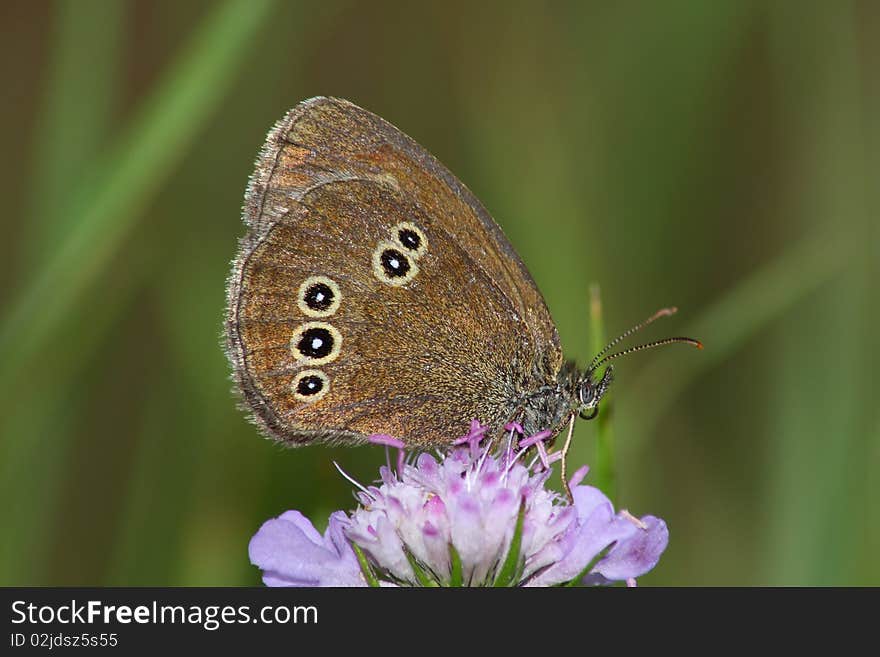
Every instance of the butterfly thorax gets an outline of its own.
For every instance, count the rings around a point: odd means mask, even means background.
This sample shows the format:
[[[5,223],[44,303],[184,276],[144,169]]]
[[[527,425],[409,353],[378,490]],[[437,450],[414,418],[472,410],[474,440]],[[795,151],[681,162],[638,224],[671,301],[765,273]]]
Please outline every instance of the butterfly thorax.
[[[575,364],[569,361],[565,363],[559,372],[555,382],[543,385],[529,392],[520,399],[516,405],[517,410],[514,419],[520,423],[526,435],[532,435],[540,431],[549,430],[555,435],[562,430],[573,414],[577,412],[579,404],[577,393],[579,377]]]
[[[613,379],[613,369],[609,364],[601,375],[597,375],[596,369],[592,367],[580,372],[573,361],[564,362],[554,383],[539,385],[518,399],[514,406],[517,409],[512,419],[520,423],[526,435],[533,435],[541,431],[550,430],[554,436],[561,432],[575,414],[584,419],[592,419],[597,415],[599,403],[605,395]]]

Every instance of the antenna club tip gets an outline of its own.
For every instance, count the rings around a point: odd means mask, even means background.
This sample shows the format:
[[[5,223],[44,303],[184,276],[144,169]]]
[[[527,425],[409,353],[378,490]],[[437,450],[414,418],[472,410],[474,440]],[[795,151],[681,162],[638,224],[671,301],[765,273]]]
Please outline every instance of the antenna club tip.
[[[653,322],[655,320],[662,317],[667,317],[675,314],[678,310],[678,308],[674,306],[662,308],[655,313],[648,321],[647,323]]]
[[[699,341],[695,341],[695,345],[697,349],[702,350],[704,349],[704,345],[703,343]]]

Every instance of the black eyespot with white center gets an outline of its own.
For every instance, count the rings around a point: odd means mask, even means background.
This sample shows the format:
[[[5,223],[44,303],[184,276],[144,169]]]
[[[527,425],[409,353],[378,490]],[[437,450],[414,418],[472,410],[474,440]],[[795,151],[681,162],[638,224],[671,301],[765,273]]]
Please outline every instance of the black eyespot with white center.
[[[392,248],[387,248],[382,253],[380,258],[384,272],[390,278],[401,278],[406,276],[411,269],[411,265],[408,257],[399,250]]]
[[[323,371],[312,369],[299,372],[291,384],[291,390],[295,398],[301,402],[314,403],[323,397],[328,393],[330,385],[329,379]]]
[[[339,287],[331,278],[324,276],[310,276],[300,285],[297,295],[297,305],[303,314],[310,317],[328,317],[332,315],[339,309],[342,297]]]
[[[428,245],[426,236],[423,230],[413,223],[409,222],[399,222],[392,230],[393,239],[396,244],[407,252],[413,257],[417,259],[427,252]]]
[[[341,349],[342,336],[337,329],[327,322],[309,322],[300,326],[292,333],[290,346],[292,353],[296,360],[317,365],[329,362],[338,357]]]
[[[391,242],[380,242],[372,253],[372,267],[374,275],[380,282],[396,287],[402,286],[410,282],[419,272],[415,256],[408,255],[399,244]]]
[[[332,350],[334,341],[330,331],[325,328],[315,327],[304,331],[297,344],[297,348],[301,354],[307,357],[317,359],[326,357]]]
[[[297,391],[300,395],[307,396],[311,396],[320,393],[324,386],[324,382],[321,377],[314,375],[309,375],[299,379],[297,386]]]
[[[323,311],[331,306],[334,298],[334,293],[330,287],[323,283],[315,283],[308,288],[304,297],[304,301],[309,308],[316,311]]]
[[[401,244],[406,248],[412,251],[418,251],[419,248],[422,242],[420,236],[413,230],[407,228],[403,228],[398,231],[398,238]]]

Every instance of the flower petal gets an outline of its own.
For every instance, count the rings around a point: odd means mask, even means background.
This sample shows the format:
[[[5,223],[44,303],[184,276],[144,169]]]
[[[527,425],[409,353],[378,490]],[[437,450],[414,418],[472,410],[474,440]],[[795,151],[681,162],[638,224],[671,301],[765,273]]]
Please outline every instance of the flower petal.
[[[590,486],[576,486],[571,489],[578,520],[582,522],[591,515],[600,505],[611,505],[610,501],[600,489]]]
[[[592,571],[601,575],[610,580],[626,580],[640,576],[654,568],[668,543],[668,530],[665,522],[661,519],[651,516],[646,516],[640,519],[646,525],[647,529],[639,529],[633,534],[617,543]]]
[[[528,586],[550,586],[570,581],[578,576],[604,548],[635,533],[638,528],[626,518],[615,516],[611,502],[602,494],[601,499],[591,491],[579,491],[583,504],[577,508],[578,515],[590,508],[592,512],[584,518],[571,526],[568,533],[560,540],[561,558],[529,582]],[[577,504],[579,489],[591,487],[579,487],[574,491]]]
[[[264,571],[263,582],[269,586],[366,586],[354,553],[347,542],[338,543],[338,524],[341,519],[338,513],[331,517],[331,524],[326,535],[322,537],[307,518],[297,511],[289,511],[279,517],[265,522],[251,540],[249,546],[250,561]]]

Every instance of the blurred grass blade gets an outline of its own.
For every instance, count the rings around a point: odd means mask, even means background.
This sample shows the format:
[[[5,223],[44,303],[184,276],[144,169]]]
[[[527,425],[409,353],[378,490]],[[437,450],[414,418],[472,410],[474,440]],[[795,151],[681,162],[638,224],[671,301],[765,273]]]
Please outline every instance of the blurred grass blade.
[[[656,358],[645,370],[631,394],[633,398],[641,400],[639,413],[628,419],[626,449],[636,451],[653,433],[653,428],[671,402],[701,374],[732,356],[743,344],[774,320],[784,315],[798,302],[842,271],[847,263],[848,237],[836,233],[828,234],[823,231],[804,238],[778,257],[735,286],[682,332],[704,341],[707,347],[670,367],[667,355]]]
[[[52,44],[46,86],[35,134],[29,216],[22,226],[19,264],[27,271],[38,271],[51,253],[57,250],[61,233],[70,229],[69,199],[76,196],[81,172],[91,168],[107,139],[107,133],[119,95],[119,67],[126,3],[77,2],[73,0],[62,0],[54,4]],[[58,382],[67,380],[71,355],[90,347],[91,333],[78,333],[76,350],[64,350],[53,361],[53,386],[18,388],[13,407],[0,420],[4,458],[0,468],[0,491],[8,502],[0,512],[1,525],[11,529],[8,539],[0,543],[0,580],[39,583],[38,567],[46,561],[48,521],[58,504],[58,490],[64,480],[63,466],[70,458],[71,443],[53,428],[75,416],[76,396]],[[113,288],[93,314],[90,325],[107,326],[118,316],[117,288]],[[40,438],[54,434],[51,454],[44,453],[39,446]],[[33,471],[41,471],[41,485],[34,486]],[[40,413],[27,412],[40,407]]]
[[[21,265],[32,270],[46,262],[47,255],[58,250],[62,234],[71,229],[70,199],[77,197],[83,173],[93,167],[98,155],[107,143],[122,87],[119,79],[125,23],[128,5],[123,2],[81,2],[77,0],[61,0],[55,4],[54,29],[47,84],[37,126],[33,151],[29,219],[22,227]]]
[[[118,246],[132,228],[150,197],[178,163],[208,117],[218,106],[220,101],[235,79],[248,47],[254,44],[261,28],[270,14],[273,0],[226,0],[205,20],[116,148],[111,153],[95,177],[93,185],[84,195],[87,200],[71,219],[71,232],[63,239],[63,245],[24,287],[0,325],[0,336],[5,370],[0,391],[7,392],[19,371],[40,348],[55,335],[61,318],[70,311],[89,285],[93,284]]]
[[[775,79],[787,89],[784,99],[790,115],[797,118],[792,127],[804,145],[797,162],[804,220],[816,226],[829,226],[853,236],[845,251],[846,271],[827,288],[822,311],[805,306],[796,319],[812,329],[785,337],[774,354],[774,368],[768,373],[770,402],[777,411],[770,420],[772,460],[777,466],[769,486],[763,521],[765,546],[762,580],[770,584],[850,585],[865,582],[867,569],[853,562],[866,537],[860,526],[875,523],[865,484],[872,466],[864,467],[876,398],[877,242],[870,239],[877,226],[876,207],[871,208],[869,194],[877,185],[876,169],[870,169],[864,138],[876,116],[862,110],[863,82],[874,76],[875,66],[860,66],[862,21],[853,2],[840,2],[832,8],[821,4],[804,8],[805,25],[792,32],[790,17],[778,8],[771,13],[771,46],[775,55]],[[805,67],[814,73],[809,82],[797,76]],[[819,385],[821,396],[810,394],[811,385]],[[856,518],[845,512],[855,508]]]
[[[6,526],[16,528],[2,545],[4,582],[37,583],[33,570],[45,562],[33,550],[47,550],[46,534],[59,501],[55,492],[75,431],[52,431],[62,419],[57,412],[69,392],[61,382],[57,393],[37,400],[23,399],[19,390],[12,392],[22,370],[47,342],[71,326],[72,307],[97,277],[138,218],[140,210],[171,171],[237,74],[239,65],[269,13],[270,2],[249,3],[236,0],[225,3],[203,22],[120,142],[110,152],[103,165],[85,173],[88,184],[79,177],[63,182],[73,164],[45,165],[51,192],[59,195],[55,206],[50,199],[32,204],[36,212],[67,212],[64,222],[45,227],[63,247],[55,249],[29,280],[0,326],[0,348],[3,352],[4,368],[0,383],[9,412],[4,413],[3,493],[6,500],[23,500],[9,505],[3,514]],[[72,360],[91,352],[105,322],[96,316],[91,319],[86,342],[78,333]],[[118,312],[117,299],[129,296],[130,282],[117,280],[93,313],[102,314],[111,306]],[[54,362],[53,381],[66,382],[64,371],[77,367]],[[35,470],[46,477],[37,490],[31,490]],[[45,416],[36,419],[20,410],[40,407]],[[51,450],[37,442],[53,434]],[[44,158],[53,144],[38,141]],[[60,91],[49,90],[46,97],[57,103]],[[65,71],[79,80],[87,73]],[[78,18],[75,25],[64,30],[84,29]],[[85,148],[81,134],[77,142],[86,152],[97,148]],[[73,129],[67,118],[54,120]],[[76,160],[82,170],[89,166],[85,160]],[[89,58],[81,57],[77,62],[84,67]],[[67,197],[68,207],[62,207],[60,199]],[[42,233],[34,232],[33,239],[40,241]],[[58,112],[72,110],[63,105]],[[58,147],[71,146],[63,141]]]

